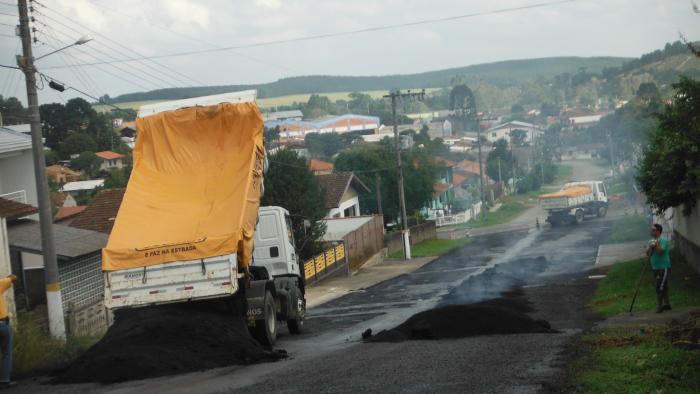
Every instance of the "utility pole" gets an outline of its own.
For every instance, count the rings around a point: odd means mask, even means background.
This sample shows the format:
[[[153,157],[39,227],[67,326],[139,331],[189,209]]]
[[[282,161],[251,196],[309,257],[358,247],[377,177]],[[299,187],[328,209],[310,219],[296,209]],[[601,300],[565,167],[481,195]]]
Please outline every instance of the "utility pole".
[[[498,159],[498,177],[499,185],[502,181],[501,170],[501,160],[499,156]]]
[[[18,0],[19,18],[19,29],[23,51],[23,56],[17,56],[18,65],[25,75],[31,131],[35,178],[37,192],[43,257],[50,333],[54,338],[65,339],[65,324],[57,262],[52,225],[52,214],[49,201],[48,186],[45,171],[45,160],[42,141],[42,134],[36,82],[36,77],[32,49],[27,4],[27,0]]]
[[[485,200],[484,179],[484,175],[482,159],[482,148],[481,133],[480,120],[493,120],[496,118],[486,118],[482,117],[479,113],[475,113],[472,117],[476,122],[477,132],[478,161],[479,166],[480,180],[480,190],[481,212],[482,218],[485,219],[486,217]]]
[[[381,176],[378,174],[376,174],[375,179],[376,198],[377,200],[377,208],[378,214],[383,215],[382,203],[381,196]]]
[[[401,214],[401,218],[404,252],[404,260],[410,260],[411,256],[409,232],[405,203],[404,185],[403,180],[400,144],[400,140],[396,115],[396,105],[398,99],[414,97],[418,97],[419,100],[422,100],[425,94],[425,89],[418,93],[412,93],[410,90],[403,94],[400,90],[391,91],[388,95],[382,96],[385,98],[391,98],[392,110],[392,118],[394,127],[395,145],[397,160],[397,168],[399,195],[399,202]]]
[[[609,148],[610,154],[610,158],[612,174],[613,180],[615,176],[615,166],[613,149],[612,136],[611,138],[612,131],[608,131]]]

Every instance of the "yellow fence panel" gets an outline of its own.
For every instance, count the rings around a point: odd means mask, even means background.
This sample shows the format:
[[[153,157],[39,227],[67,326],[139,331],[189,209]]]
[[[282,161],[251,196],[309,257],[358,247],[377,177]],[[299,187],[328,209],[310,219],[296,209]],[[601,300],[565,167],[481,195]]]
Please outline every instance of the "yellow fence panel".
[[[344,259],[345,255],[345,251],[344,244],[339,244],[335,249],[335,256],[337,261]]]
[[[304,263],[305,278],[308,279],[314,276],[316,271],[315,270],[314,260],[309,260]]]
[[[332,249],[330,249],[325,252],[326,258],[326,265],[327,267],[331,265],[336,262],[334,250]]]
[[[325,266],[324,255],[322,254],[315,258],[316,272],[317,274],[323,272],[321,271],[325,270]]]

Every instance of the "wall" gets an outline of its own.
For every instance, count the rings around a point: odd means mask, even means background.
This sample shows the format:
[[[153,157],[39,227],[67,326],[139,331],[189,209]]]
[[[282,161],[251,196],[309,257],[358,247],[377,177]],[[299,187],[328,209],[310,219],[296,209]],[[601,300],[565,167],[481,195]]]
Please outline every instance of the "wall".
[[[24,150],[24,151],[13,153],[6,156],[0,155],[0,194],[6,194],[22,190],[26,190],[27,199],[26,203],[37,206],[37,196],[32,157],[31,150]]]
[[[427,221],[427,222],[414,226],[410,227],[410,240],[411,246],[427,240],[436,238],[436,228],[435,221]],[[384,238],[384,243],[389,255],[403,250],[403,244],[401,232],[396,232],[391,234],[387,234]]]
[[[692,265],[700,273],[700,199],[696,206],[689,216],[684,216],[682,212],[682,208],[674,209],[675,213],[674,218],[674,234],[676,246],[679,248],[686,261]]]
[[[355,230],[346,234],[343,238],[345,242],[350,268],[350,272],[358,269],[373,256],[380,252],[384,245],[383,241],[384,233],[383,215],[374,215],[371,219]]]

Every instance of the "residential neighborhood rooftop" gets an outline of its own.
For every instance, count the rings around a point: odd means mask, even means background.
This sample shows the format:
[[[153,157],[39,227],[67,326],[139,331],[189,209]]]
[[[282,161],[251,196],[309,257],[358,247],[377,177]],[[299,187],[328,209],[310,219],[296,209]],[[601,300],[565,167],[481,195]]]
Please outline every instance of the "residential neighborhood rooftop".
[[[54,218],[56,222],[71,218],[77,216],[88,207],[84,205],[83,206],[65,207],[60,207],[57,212]]]
[[[0,127],[0,153],[13,152],[20,150],[31,149],[31,137],[21,132],[16,131],[11,129],[7,127]]]
[[[93,190],[104,185],[104,179],[97,179],[93,180],[69,182],[63,185],[60,190],[62,192],[70,192],[88,190]]]
[[[69,226],[109,234],[113,228],[115,220],[125,193],[125,188],[119,189],[106,189],[99,192],[91,204],[71,222]]]
[[[347,190],[351,184],[360,192],[368,192],[371,190],[351,172],[341,172],[330,174],[316,176],[322,188],[325,192],[325,208],[329,209],[339,207],[343,195]]]
[[[54,235],[56,253],[58,257],[69,259],[98,251],[102,249],[106,244],[108,239],[107,235],[98,232],[80,229],[58,224],[53,224],[52,227]],[[9,244],[13,247],[40,254],[42,253],[42,249],[40,225],[38,221],[30,220],[25,220],[8,227],[8,238]]]
[[[311,159],[309,162],[309,168],[313,171],[332,171],[334,168],[334,164],[332,163],[319,160],[315,159]]]
[[[111,160],[116,159],[123,158],[126,156],[124,155],[116,152],[110,151],[102,151],[94,153],[96,156],[106,160]]]
[[[5,219],[10,220],[16,219],[34,214],[38,212],[37,208],[31,205],[11,200],[0,198],[0,217]]]

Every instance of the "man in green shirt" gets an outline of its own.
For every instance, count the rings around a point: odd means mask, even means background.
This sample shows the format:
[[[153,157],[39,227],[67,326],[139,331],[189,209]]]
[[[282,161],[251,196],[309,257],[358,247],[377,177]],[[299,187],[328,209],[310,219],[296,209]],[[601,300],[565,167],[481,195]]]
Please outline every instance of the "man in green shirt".
[[[647,248],[646,253],[650,260],[655,280],[655,285],[657,297],[657,308],[656,312],[660,313],[671,308],[669,301],[668,288],[668,275],[671,265],[668,240],[662,235],[663,227],[659,224],[654,224],[650,230],[652,238],[649,242]]]

